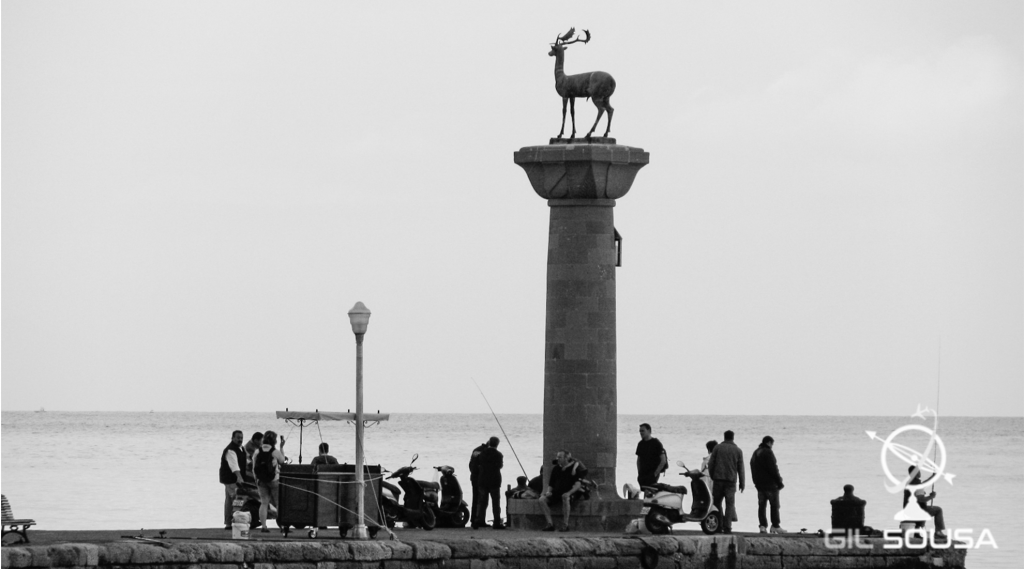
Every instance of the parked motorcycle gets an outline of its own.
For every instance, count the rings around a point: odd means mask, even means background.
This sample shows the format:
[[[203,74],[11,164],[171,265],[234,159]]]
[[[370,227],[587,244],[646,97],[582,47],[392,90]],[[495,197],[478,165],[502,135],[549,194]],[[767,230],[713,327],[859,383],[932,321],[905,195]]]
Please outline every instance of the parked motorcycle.
[[[446,466],[434,466],[435,470],[440,474],[439,486],[440,492],[440,502],[435,512],[438,527],[445,527],[458,528],[465,527],[469,521],[470,515],[469,505],[463,500],[463,492],[460,484],[455,476],[453,467],[445,465]]]
[[[406,527],[421,527],[426,530],[431,530],[436,526],[437,491],[439,487],[438,483],[418,481],[409,476],[418,468],[412,465],[418,458],[418,454],[414,454],[409,465],[401,468],[391,474],[387,480],[398,478],[398,484],[405,493],[403,503],[399,503],[398,496],[393,486],[387,483],[382,485],[382,504],[388,526],[393,527],[396,522],[404,522]]]
[[[689,470],[680,460],[676,464],[685,470],[681,474],[691,479],[692,503],[689,513],[683,510],[683,497],[687,492],[685,486],[673,486],[661,483],[641,488],[644,493],[645,526],[653,534],[668,534],[673,524],[687,522],[699,522],[702,530],[706,534],[711,535],[719,532],[722,527],[722,517],[720,512],[714,507],[710,490],[699,470]]]

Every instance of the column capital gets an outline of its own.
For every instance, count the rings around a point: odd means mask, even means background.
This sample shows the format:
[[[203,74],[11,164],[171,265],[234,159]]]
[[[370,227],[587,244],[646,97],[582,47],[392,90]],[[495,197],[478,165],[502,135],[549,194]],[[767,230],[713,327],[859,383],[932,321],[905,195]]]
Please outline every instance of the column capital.
[[[525,170],[535,192],[546,200],[578,199],[619,199],[629,191],[638,170],[649,163],[649,153],[640,148],[615,144],[553,143],[546,145],[524,147],[514,153],[514,162]]]

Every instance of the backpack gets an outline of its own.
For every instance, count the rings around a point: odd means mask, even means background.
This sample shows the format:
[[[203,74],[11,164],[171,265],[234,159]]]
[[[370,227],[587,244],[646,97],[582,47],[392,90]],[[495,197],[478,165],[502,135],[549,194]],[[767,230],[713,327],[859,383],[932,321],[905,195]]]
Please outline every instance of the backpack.
[[[276,475],[276,471],[274,462],[273,451],[261,451],[257,455],[254,464],[253,471],[257,481],[267,483],[272,482]]]

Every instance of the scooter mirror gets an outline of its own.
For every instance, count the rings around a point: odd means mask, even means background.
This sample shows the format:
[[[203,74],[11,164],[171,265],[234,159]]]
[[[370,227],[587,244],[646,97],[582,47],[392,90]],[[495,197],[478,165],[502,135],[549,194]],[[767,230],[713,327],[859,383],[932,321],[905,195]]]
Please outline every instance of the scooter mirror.
[[[419,456],[418,453],[415,453],[412,457],[411,462],[410,460],[410,465],[414,463],[415,463]]]
[[[677,466],[684,468],[686,468],[685,464],[681,460],[677,460],[676,463]]]

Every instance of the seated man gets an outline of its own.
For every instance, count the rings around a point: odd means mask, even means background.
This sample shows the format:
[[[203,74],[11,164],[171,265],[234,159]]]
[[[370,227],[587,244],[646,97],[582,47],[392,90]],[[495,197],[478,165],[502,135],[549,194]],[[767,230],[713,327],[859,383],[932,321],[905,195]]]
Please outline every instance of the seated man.
[[[311,460],[311,464],[314,468],[320,465],[335,465],[339,463],[333,456],[329,455],[329,444],[325,442],[321,442],[318,447],[319,455]]]
[[[559,531],[568,531],[568,525],[570,514],[570,502],[573,496],[583,492],[583,480],[587,473],[586,467],[580,462],[571,458],[571,453],[561,449],[557,454],[556,465],[552,467],[549,483],[545,491],[538,500],[547,521],[547,526],[541,531],[554,531],[555,528],[551,514],[550,506],[562,502],[563,523]]]
[[[929,501],[933,500],[936,494],[934,491],[930,493],[926,493],[924,489],[920,488],[914,492],[914,496],[920,508],[934,518],[935,528],[935,536],[945,538],[945,526],[943,512],[939,506],[928,505]]]

